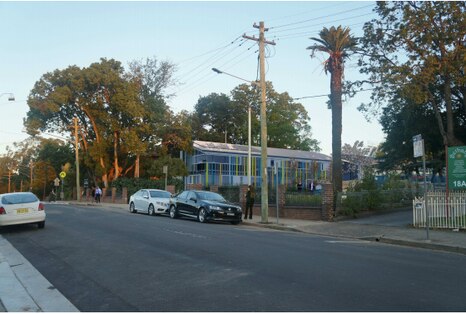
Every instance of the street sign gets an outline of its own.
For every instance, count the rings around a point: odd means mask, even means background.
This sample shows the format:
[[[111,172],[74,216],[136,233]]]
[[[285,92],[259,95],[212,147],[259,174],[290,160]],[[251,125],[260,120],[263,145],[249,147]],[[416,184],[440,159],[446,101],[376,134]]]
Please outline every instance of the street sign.
[[[448,188],[458,190],[466,190],[466,146],[458,146],[454,147],[448,147]]]
[[[415,158],[424,156],[424,142],[421,135],[420,134],[413,137],[413,142],[414,156]]]
[[[54,186],[58,187],[60,183],[60,179],[59,178],[55,178],[54,181]]]
[[[84,184],[83,182],[84,188],[88,188],[89,187],[89,183],[88,179],[84,179]]]
[[[62,173],[61,171],[59,175],[61,179],[64,179],[66,177],[66,173],[62,171]]]

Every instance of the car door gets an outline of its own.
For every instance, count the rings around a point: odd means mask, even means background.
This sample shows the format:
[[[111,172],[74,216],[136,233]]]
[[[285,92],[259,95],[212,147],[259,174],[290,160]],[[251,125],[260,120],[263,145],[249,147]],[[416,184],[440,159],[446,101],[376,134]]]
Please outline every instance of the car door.
[[[142,190],[142,193],[140,199],[140,204],[139,211],[143,212],[147,212],[148,207],[150,202],[150,198],[149,191],[145,190]]]
[[[197,200],[198,198],[196,193],[195,192],[191,192],[188,194],[188,198],[186,204],[186,212],[190,215],[197,215]]]
[[[143,196],[144,190],[140,190],[136,193],[134,201],[135,205],[135,209],[138,211],[140,211],[142,210],[143,202]]]
[[[176,203],[176,207],[179,213],[183,213],[184,211],[186,200],[189,193],[188,191],[184,191],[177,195],[175,199]]]

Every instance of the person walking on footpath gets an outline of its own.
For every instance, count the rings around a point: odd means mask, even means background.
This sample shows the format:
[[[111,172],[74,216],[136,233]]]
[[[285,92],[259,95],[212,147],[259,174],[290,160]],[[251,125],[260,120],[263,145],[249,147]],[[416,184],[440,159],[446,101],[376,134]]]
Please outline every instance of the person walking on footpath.
[[[100,199],[102,194],[102,191],[98,185],[95,190],[95,199],[96,203],[100,203]]]
[[[246,196],[246,207],[244,217],[244,219],[247,219],[248,215],[248,211],[249,213],[249,219],[252,219],[253,210],[255,193],[254,188],[254,187],[250,185],[249,184],[248,189]]]

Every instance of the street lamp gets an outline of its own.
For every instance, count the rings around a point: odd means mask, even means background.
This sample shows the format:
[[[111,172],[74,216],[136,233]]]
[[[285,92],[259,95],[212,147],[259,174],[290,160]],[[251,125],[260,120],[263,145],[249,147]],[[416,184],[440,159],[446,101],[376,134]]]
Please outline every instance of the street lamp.
[[[13,93],[2,93],[1,95],[0,93],[0,97],[4,95],[9,95],[8,100],[9,101],[15,101],[15,98]]]
[[[248,104],[248,163],[247,167],[248,175],[248,185],[251,185],[251,106],[252,105]],[[253,81],[249,81],[240,77],[224,72],[216,68],[212,68],[213,71],[219,74],[225,74],[236,78],[247,82],[254,86],[257,86],[257,82]]]

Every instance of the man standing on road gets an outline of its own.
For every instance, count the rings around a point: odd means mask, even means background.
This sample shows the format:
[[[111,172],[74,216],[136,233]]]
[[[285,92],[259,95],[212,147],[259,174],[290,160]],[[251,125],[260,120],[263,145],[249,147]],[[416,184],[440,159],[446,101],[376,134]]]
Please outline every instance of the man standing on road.
[[[95,190],[95,199],[96,203],[100,203],[100,199],[102,194],[102,191],[98,185]]]
[[[246,196],[246,207],[244,215],[244,219],[247,219],[248,213],[249,211],[249,219],[252,219],[252,214],[255,194],[254,187],[250,185],[249,184],[248,189]]]

